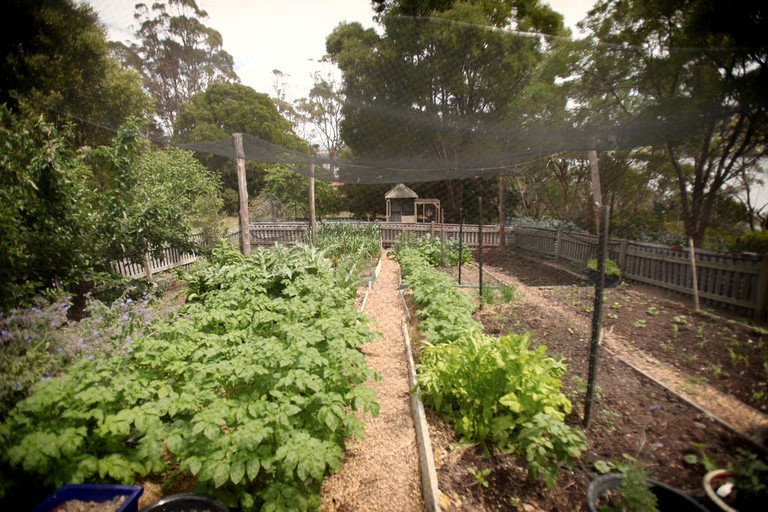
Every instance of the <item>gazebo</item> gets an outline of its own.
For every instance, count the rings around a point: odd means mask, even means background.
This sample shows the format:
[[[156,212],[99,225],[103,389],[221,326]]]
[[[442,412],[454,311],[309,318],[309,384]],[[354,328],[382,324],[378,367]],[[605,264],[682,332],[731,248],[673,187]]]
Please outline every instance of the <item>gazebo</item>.
[[[390,190],[385,194],[386,206],[386,222],[393,222],[414,223],[419,222],[440,222],[441,208],[439,199],[419,199],[417,195],[413,190],[401,183]]]

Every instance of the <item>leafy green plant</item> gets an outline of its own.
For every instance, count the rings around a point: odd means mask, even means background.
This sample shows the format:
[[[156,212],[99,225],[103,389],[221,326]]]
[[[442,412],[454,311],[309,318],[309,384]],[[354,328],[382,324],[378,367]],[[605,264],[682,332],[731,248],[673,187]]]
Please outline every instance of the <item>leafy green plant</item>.
[[[646,321],[642,319],[638,319],[633,323],[633,327],[640,329],[647,327],[647,323]]]
[[[606,259],[604,263],[606,275],[621,276],[621,271],[618,265],[615,261],[610,259]],[[597,259],[594,258],[587,261],[586,266],[589,269],[595,271],[597,270]]]
[[[353,412],[378,414],[375,394],[364,384],[372,374],[359,347],[373,337],[362,314],[354,310],[354,294],[341,289],[330,261],[318,251],[303,246],[257,250],[248,259],[226,244],[214,247],[212,262],[191,278],[189,300],[177,317],[155,325],[151,335],[139,334],[132,338],[130,350],[107,357],[80,360],[60,376],[36,385],[32,394],[17,404],[0,426],[0,472],[38,479],[53,487],[64,482],[103,480],[131,483],[137,476],[158,475],[170,469],[196,478],[199,490],[245,509],[285,507],[292,510],[310,510],[319,506],[319,486],[324,474],[338,468],[346,438],[363,435],[362,422]],[[3,477],[0,492],[11,493],[22,483]]]
[[[659,308],[655,307],[656,306],[652,306],[646,309],[646,313],[651,316],[657,316],[660,312]]]
[[[533,480],[542,475],[548,485],[553,485],[560,463],[568,464],[578,457],[583,446],[583,433],[564,423],[565,414],[571,410],[571,403],[559,390],[565,367],[560,361],[545,356],[546,348],[529,349],[530,337],[526,335],[508,335],[497,339],[475,332],[469,333],[450,343],[425,347],[419,367],[419,384],[427,403],[452,422],[457,434],[463,439],[487,444],[503,451],[519,451],[527,457],[529,475]]]
[[[487,478],[490,474],[492,472],[492,468],[487,468],[480,470],[478,470],[473,467],[468,467],[467,472],[475,477],[476,483],[486,488],[490,487],[489,486],[489,482]]]
[[[658,512],[658,499],[651,489],[647,472],[640,466],[635,458],[627,454],[623,454],[622,458],[614,461],[606,461],[600,460],[595,463],[596,469],[603,474],[616,470],[620,471],[622,476],[617,489],[607,491],[604,495],[599,497],[597,508],[600,512]]]

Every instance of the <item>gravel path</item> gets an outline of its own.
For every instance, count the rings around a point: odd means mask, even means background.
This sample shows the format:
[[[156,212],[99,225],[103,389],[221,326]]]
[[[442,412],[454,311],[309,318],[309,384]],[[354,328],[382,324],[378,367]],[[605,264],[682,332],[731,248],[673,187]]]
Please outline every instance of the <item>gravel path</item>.
[[[325,479],[321,491],[323,501],[322,512],[345,511],[423,511],[418,454],[414,427],[411,414],[404,341],[401,329],[402,311],[398,293],[399,277],[399,265],[382,254],[382,265],[380,274],[368,296],[364,312],[376,323],[370,327],[383,335],[363,348],[369,367],[381,376],[380,381],[370,380],[368,384],[375,390],[381,413],[375,418],[368,416],[363,418],[365,425],[365,437],[361,440],[351,440],[348,444],[341,470]]]

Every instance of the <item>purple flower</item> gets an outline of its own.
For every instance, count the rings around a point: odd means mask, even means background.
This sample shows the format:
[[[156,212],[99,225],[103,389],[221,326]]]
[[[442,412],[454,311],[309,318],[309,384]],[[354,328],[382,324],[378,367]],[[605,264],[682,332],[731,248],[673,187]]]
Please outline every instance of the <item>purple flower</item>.
[[[658,404],[653,404],[649,407],[649,411],[653,414],[654,414],[660,410],[661,406]]]

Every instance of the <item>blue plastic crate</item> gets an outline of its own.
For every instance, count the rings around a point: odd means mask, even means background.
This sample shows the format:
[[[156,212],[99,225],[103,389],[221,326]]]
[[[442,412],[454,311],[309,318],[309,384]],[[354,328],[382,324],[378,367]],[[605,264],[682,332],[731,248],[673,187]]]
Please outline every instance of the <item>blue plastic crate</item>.
[[[143,487],[138,486],[103,484],[63,484],[35,508],[32,512],[51,512],[58,506],[69,500],[77,500],[99,502],[108,501],[118,496],[126,496],[125,501],[114,512],[137,512],[139,499],[143,491]]]

